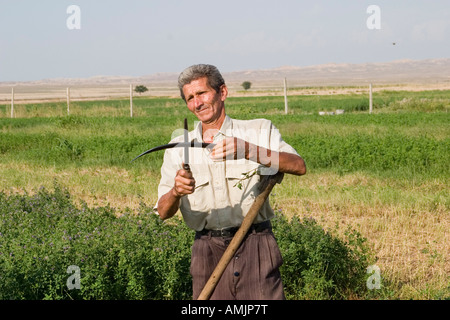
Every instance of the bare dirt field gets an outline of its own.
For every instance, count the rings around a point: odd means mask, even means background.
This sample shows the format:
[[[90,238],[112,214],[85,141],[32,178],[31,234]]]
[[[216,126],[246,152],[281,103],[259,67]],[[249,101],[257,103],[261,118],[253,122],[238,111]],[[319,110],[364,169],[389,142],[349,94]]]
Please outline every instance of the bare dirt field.
[[[18,85],[14,87],[14,104],[50,102],[64,102],[67,98],[67,87],[60,86],[50,86]],[[70,101],[124,99],[130,96],[129,86],[94,86],[90,87],[70,87]],[[288,87],[288,95],[324,95],[347,94],[367,94],[369,91],[369,85],[353,86],[344,86],[328,86]],[[373,92],[382,91],[414,91],[437,90],[450,90],[450,83],[407,83],[405,84],[379,84],[373,85]],[[284,94],[284,88],[281,86],[271,85],[255,86],[246,92],[236,83],[229,84],[229,96],[233,97],[250,96],[280,96]],[[133,96],[180,97],[175,83],[173,87],[154,87],[148,86],[149,91],[141,95],[133,92]],[[10,104],[12,95],[12,87],[0,86],[0,104]]]
[[[329,64],[303,67],[287,66],[263,70],[248,70],[232,72],[224,72],[223,75],[228,86],[230,96],[251,96],[284,95],[284,79],[287,79],[288,95],[364,94],[368,92],[369,84],[373,84],[373,91],[389,90],[396,91],[400,90],[411,91],[436,90],[450,90],[450,58],[415,61],[411,60],[402,60],[384,63],[346,64]],[[57,102],[67,100],[66,89],[70,88],[70,101],[95,100],[104,100],[122,98],[128,98],[130,94],[130,85],[145,85],[149,90],[142,96],[156,96],[179,97],[177,85],[178,73],[160,73],[141,77],[121,76],[99,76],[83,79],[52,79],[24,82],[0,82],[0,104],[10,104],[12,96],[12,91],[14,87],[14,104],[52,101]],[[248,91],[244,91],[241,85],[243,81],[249,81],[253,84]],[[133,91],[134,97],[139,95]]]

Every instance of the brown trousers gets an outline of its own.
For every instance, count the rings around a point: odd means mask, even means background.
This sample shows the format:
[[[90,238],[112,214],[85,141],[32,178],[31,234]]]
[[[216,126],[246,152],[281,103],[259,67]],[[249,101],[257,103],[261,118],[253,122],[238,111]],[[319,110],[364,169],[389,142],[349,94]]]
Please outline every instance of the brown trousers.
[[[233,258],[228,265],[210,298],[212,300],[278,300],[285,299],[279,268],[282,264],[282,257],[274,236],[272,230],[268,229],[257,233],[253,231],[247,235]],[[192,249],[191,265],[190,270],[193,280],[193,299],[197,299],[232,238],[214,237],[197,233]]]

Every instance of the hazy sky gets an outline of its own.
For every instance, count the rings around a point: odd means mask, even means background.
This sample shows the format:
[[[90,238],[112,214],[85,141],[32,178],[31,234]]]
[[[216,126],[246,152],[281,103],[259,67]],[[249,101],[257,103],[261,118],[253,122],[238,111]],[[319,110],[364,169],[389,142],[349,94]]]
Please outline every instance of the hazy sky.
[[[0,0],[0,81],[23,81],[62,77],[67,78],[89,77],[99,75],[115,75],[138,76],[164,72],[177,72],[194,63],[212,63],[224,72],[251,69],[265,69],[288,65],[304,66],[328,63],[353,63],[380,62],[404,59],[450,58],[450,0],[327,0],[306,1],[300,0],[230,0],[226,1],[202,0],[28,0]],[[67,13],[69,5],[77,5],[81,11],[78,17],[73,10]],[[379,15],[374,11],[367,13],[369,5],[379,6]],[[68,29],[67,19],[72,28],[79,21],[79,29]]]

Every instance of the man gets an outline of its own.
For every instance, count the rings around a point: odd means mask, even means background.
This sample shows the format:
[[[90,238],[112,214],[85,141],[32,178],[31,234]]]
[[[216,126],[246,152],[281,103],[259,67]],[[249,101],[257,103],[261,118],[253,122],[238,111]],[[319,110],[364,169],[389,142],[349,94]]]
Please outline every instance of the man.
[[[232,119],[225,113],[225,102],[228,92],[227,87],[219,71],[214,66],[201,64],[189,67],[180,74],[178,81],[180,92],[189,109],[200,121],[194,130],[189,133],[189,140],[216,144],[212,150],[193,148],[189,160],[190,170],[183,170],[183,153],[181,148],[166,150],[161,171],[161,180],[158,189],[157,211],[162,219],[169,219],[180,209],[186,224],[197,232],[192,249],[191,272],[193,279],[193,299],[197,298],[241,223],[260,190],[258,188],[261,172],[272,173],[279,171],[296,175],[306,174],[305,162],[290,145],[283,141],[279,132],[269,120],[261,119],[244,121]],[[249,232],[219,281],[210,299],[285,299],[279,269],[282,263],[281,255],[271,229],[270,219],[275,215],[267,200],[260,210]],[[180,136],[171,142],[180,142],[184,138]]]

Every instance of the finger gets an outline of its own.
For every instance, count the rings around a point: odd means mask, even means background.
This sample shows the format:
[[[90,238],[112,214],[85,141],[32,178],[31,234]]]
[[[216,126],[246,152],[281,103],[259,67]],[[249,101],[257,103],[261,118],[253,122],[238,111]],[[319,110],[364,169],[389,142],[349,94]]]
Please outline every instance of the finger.
[[[181,197],[186,195],[191,194],[195,191],[195,188],[193,187],[187,187],[176,185],[174,188],[177,195]]]
[[[181,169],[180,171],[179,169],[177,176],[175,177],[175,181],[181,184],[186,185],[191,185],[195,184],[195,180],[192,175],[191,171],[187,171],[183,169]]]
[[[226,151],[220,149],[215,151],[210,154],[210,158],[215,161],[219,160],[223,160],[225,159],[227,154]]]
[[[211,159],[216,160],[223,160],[227,158],[230,154],[233,154],[234,146],[234,139],[232,138],[226,138],[226,139],[219,141],[216,145],[212,150],[210,154]]]
[[[192,194],[195,190],[195,188],[194,187],[176,186],[175,187],[176,193],[180,196],[189,195],[187,194]]]
[[[195,188],[195,181],[193,178],[189,179],[178,176],[175,180],[175,188],[178,194],[179,193],[181,195],[190,194],[194,192]]]
[[[181,169],[177,172],[177,176],[178,175],[185,178],[193,178],[192,171],[190,170]],[[183,168],[184,167],[184,163],[182,163]]]

